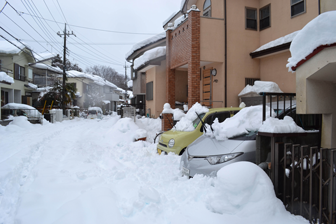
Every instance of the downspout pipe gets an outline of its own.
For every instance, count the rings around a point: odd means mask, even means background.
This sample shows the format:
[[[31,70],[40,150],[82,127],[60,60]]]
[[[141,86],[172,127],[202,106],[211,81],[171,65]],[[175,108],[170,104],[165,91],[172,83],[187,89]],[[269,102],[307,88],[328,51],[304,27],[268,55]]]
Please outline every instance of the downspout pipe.
[[[225,105],[223,106],[227,107],[227,3],[226,5],[227,1],[225,0],[224,1],[224,33],[225,31],[224,38],[225,39],[224,42],[225,42],[224,45],[224,68],[225,84],[224,88],[225,96]]]
[[[321,7],[320,9],[321,5],[320,0],[318,0],[318,13],[320,16],[321,12]]]

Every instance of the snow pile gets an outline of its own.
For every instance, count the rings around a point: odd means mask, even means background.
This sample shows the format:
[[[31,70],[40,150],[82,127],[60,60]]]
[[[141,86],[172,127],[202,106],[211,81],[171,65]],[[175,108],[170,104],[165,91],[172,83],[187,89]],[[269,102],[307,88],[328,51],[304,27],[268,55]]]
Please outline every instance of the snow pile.
[[[140,42],[133,46],[132,48],[125,56],[126,59],[131,56],[134,52],[146,46],[156,42],[162,40],[166,38],[166,32],[163,32],[157,35]]]
[[[172,114],[173,113],[173,109],[171,107],[169,103],[165,103],[163,107],[162,115],[163,114],[167,114],[171,113]]]
[[[13,40],[14,41],[10,41],[14,44],[9,43],[9,42],[4,40],[5,41],[0,41],[0,53],[7,54],[18,54],[21,50],[20,49],[23,49],[26,47],[21,43],[17,41]],[[15,44],[16,46],[12,45]],[[21,48],[19,49],[17,47]]]
[[[134,138],[136,140],[143,138],[146,138],[147,136],[147,131],[143,129],[137,129],[135,133]]]
[[[0,82],[4,82],[12,84],[14,83],[14,79],[6,74],[5,72],[0,72]]]
[[[138,69],[140,66],[144,65],[148,62],[152,60],[166,55],[166,46],[160,46],[162,47],[157,47],[147,51],[141,56],[138,58],[134,60],[134,69]]]
[[[173,18],[181,11],[177,11],[179,12],[176,12],[172,14],[164,21],[162,25],[164,26]]]
[[[30,110],[37,110],[33,107],[25,104],[13,103],[9,103],[1,107],[3,109],[18,109],[25,110],[23,109]]]
[[[336,43],[336,11],[330,11],[321,14],[308,23],[296,36],[293,40],[290,47],[290,51],[292,57],[288,59],[288,64],[285,66],[289,68],[289,71],[292,71],[292,67],[294,67],[302,60],[303,60],[317,48],[323,45],[328,45]]]
[[[276,83],[269,81],[255,81],[253,86],[249,85],[248,85],[237,95],[240,96],[250,93],[254,93],[267,92],[282,93],[281,89],[279,87]]]
[[[38,87],[38,86],[32,83],[28,82],[28,84],[27,84],[30,88],[37,89]]]
[[[244,108],[240,110],[237,114],[230,118],[228,118],[223,122],[219,123],[217,118],[212,125],[213,132],[207,123],[206,125],[206,130],[207,130],[204,134],[210,137],[215,138],[218,140],[226,140],[226,139],[248,133],[250,131],[258,131],[262,124],[262,111],[263,107],[261,105],[257,106],[253,106]],[[270,118],[270,110],[267,106],[266,111],[266,119]],[[273,111],[272,116],[275,116],[275,113]]]
[[[193,125],[193,121],[197,119],[195,118],[198,118],[197,114],[207,113],[210,110],[206,107],[205,107],[198,103],[195,103],[189,110],[185,116],[181,118],[182,119],[178,122],[176,124],[173,128],[172,130],[181,131],[194,131],[195,129],[195,127]]]
[[[146,141],[152,143],[154,143],[154,139],[157,133],[159,133],[161,130],[161,120],[160,118],[154,119],[145,117],[141,117],[143,118],[136,119],[136,125],[141,129],[146,130],[147,136]]]
[[[133,91],[127,90],[127,94],[129,99],[130,99],[134,98]]]
[[[268,49],[274,47],[291,42],[299,32],[300,31],[296,31],[294,32],[289,34],[285,36],[279,38],[268,43],[263,45],[253,52],[253,53],[256,52]]]
[[[282,120],[275,118],[268,118],[259,129],[259,132],[278,133],[296,133],[305,132],[305,130],[298,126],[291,117],[287,116],[285,116],[283,120]]]
[[[217,181],[215,185],[215,194],[209,197],[207,206],[209,210],[215,213],[221,214],[221,220],[225,220],[226,223],[309,223],[301,217],[292,215],[286,210],[282,202],[275,196],[273,184],[268,176],[261,168],[254,164],[249,162],[237,162],[224,167],[217,172]]]
[[[157,145],[143,141],[133,142],[133,137],[139,128],[147,130],[147,140],[154,138],[149,129],[156,129],[160,123],[160,119],[138,119],[135,124],[132,119],[115,116],[107,116],[102,120],[80,119],[69,120],[44,126],[40,125],[30,125],[25,128],[16,125],[0,126],[0,200],[0,223],[100,223],[124,223],[128,224],[145,223],[208,223],[217,224],[225,222],[232,223],[260,223],[277,224],[281,223],[296,224],[307,223],[301,218],[292,216],[284,210],[284,206],[274,199],[268,182],[252,167],[247,167],[242,163],[237,163],[231,170],[228,165],[225,173],[222,169],[216,179],[199,175],[191,179],[181,177],[179,169],[180,157],[173,154],[157,155]]]
[[[162,113],[160,114],[173,114],[173,117],[175,121],[181,120],[185,115],[185,114],[182,110],[178,108],[174,109],[172,109],[169,103],[165,103],[163,109]]]

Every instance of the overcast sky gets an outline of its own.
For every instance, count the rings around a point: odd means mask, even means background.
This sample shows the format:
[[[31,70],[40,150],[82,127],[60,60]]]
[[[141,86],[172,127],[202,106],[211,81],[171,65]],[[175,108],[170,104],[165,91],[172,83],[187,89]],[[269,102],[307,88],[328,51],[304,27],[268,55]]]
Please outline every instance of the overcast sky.
[[[0,26],[12,35],[28,45],[36,52],[53,52],[60,53],[63,58],[63,38],[57,35],[57,31],[64,31],[64,22],[68,23],[67,29],[74,32],[77,37],[71,35],[67,42],[67,46],[70,52],[68,58],[73,62],[79,64],[82,69],[95,65],[107,65],[112,67],[121,74],[124,74],[125,54],[131,49],[134,44],[164,31],[162,24],[171,14],[179,10],[181,1],[182,0],[94,0],[8,0],[9,5],[7,4],[0,16]],[[10,40],[15,39],[0,28],[0,34]],[[128,34],[98,31],[93,29],[132,33]],[[0,0],[0,11],[6,3],[5,0]],[[20,16],[14,11],[16,10],[22,15]],[[85,29],[80,27],[86,27],[91,29]],[[41,16],[43,19],[36,18]]]

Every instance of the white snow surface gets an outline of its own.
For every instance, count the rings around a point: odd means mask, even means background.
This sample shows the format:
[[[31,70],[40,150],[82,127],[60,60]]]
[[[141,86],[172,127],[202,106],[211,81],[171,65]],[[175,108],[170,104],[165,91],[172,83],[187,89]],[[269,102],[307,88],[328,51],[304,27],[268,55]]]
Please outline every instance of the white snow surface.
[[[28,81],[27,85],[32,88],[35,89],[39,88],[38,87],[38,86],[32,83],[29,83]]]
[[[141,56],[134,60],[134,69],[138,69],[141,66],[152,60],[160,57],[166,55],[166,46],[160,46],[162,47],[157,47],[149,50],[147,51]]]
[[[173,118],[175,121],[179,121],[180,120],[186,115],[182,110],[178,108],[174,109],[172,109],[169,103],[165,103],[163,108],[163,112],[162,110],[161,114],[173,114]]]
[[[17,103],[9,103],[1,107],[3,109],[18,109],[25,110],[23,109],[31,110],[35,110],[37,109],[29,105]]]
[[[283,120],[281,120],[277,118],[268,118],[259,129],[260,132],[277,133],[301,133],[306,131],[297,125],[291,117],[287,116],[285,116]]]
[[[298,33],[300,31],[296,31],[294,32],[289,34],[272,41],[265,44],[260,47],[252,53],[264,50],[281,45],[287,43],[291,42],[295,37]]]
[[[141,48],[151,44],[158,41],[166,38],[166,32],[163,32],[159,34],[144,40],[134,45],[131,49],[125,56],[126,59],[133,54],[133,53]]]
[[[193,121],[197,118],[197,114],[207,113],[209,110],[208,108],[203,106],[199,103],[195,103],[189,110],[185,115],[185,116],[181,118],[179,122],[177,122],[175,126],[171,129],[173,130],[180,131],[192,131],[196,129],[193,126]]]
[[[244,94],[250,93],[254,93],[267,92],[282,93],[281,89],[279,87],[275,82],[267,81],[255,81],[253,86],[249,85],[248,85],[237,95],[239,96],[246,95]]]
[[[44,52],[40,53],[34,53],[34,58],[35,56],[36,61],[40,61],[53,58],[57,56],[57,53],[47,52]]]
[[[163,23],[162,25],[164,26],[165,25],[177,14],[181,11],[177,11],[179,12],[175,12],[168,17]]]
[[[103,120],[80,119],[69,120],[52,124],[46,121],[42,125],[29,123],[25,117],[15,117],[13,122],[6,126],[0,126],[0,223],[12,224],[17,223],[25,224],[48,223],[62,224],[83,223],[89,224],[120,223],[130,224],[147,223],[213,223],[235,223],[302,224],[308,222],[301,217],[292,215],[285,211],[284,205],[275,198],[272,185],[264,172],[255,165],[242,162],[227,166],[219,171],[216,178],[197,175],[191,179],[181,176],[179,169],[180,157],[174,154],[158,155],[153,140],[156,132],[160,130],[160,119],[138,118],[135,123],[131,118],[122,118],[115,116],[104,116]],[[139,128],[147,131],[147,141],[134,142],[133,137]]]
[[[30,65],[31,67],[40,69],[47,70],[59,73],[63,73],[63,70],[62,70],[57,67],[53,67],[53,66],[42,63],[35,63],[37,64],[32,64]]]
[[[175,20],[174,23],[174,28],[176,28],[182,23],[186,20],[188,19],[188,14],[184,15],[182,15]]]
[[[89,106],[88,111],[91,110],[99,111],[99,112],[103,113],[102,109],[99,107],[90,107]]]
[[[225,140],[229,138],[241,135],[249,132],[250,131],[258,131],[262,124],[262,105],[257,105],[259,106],[254,106],[246,107],[242,109],[236,114],[232,117],[227,119],[220,123],[219,124],[218,119],[215,119],[212,126],[213,132],[210,127],[207,123],[206,125],[206,130],[207,130],[204,134],[218,140]],[[266,119],[270,118],[270,108],[266,107]],[[275,113],[273,111],[272,116],[275,116]]]
[[[16,46],[13,45],[7,41],[6,40],[2,40],[1,42],[0,40],[0,53],[9,54],[18,54],[21,50],[19,48],[24,49],[26,47],[21,43],[19,42],[14,40],[12,41],[11,42],[16,45]],[[20,48],[15,47],[17,46],[19,47]]]
[[[328,45],[336,43],[336,11],[330,11],[321,14],[308,23],[296,36],[293,40],[290,47],[291,56],[288,60],[288,64],[285,66],[289,68],[289,71],[292,71],[292,67],[295,67],[300,61],[304,59],[316,49],[320,46],[324,45]]]
[[[14,79],[6,74],[5,72],[0,72],[0,82],[5,82],[13,84],[14,83]]]

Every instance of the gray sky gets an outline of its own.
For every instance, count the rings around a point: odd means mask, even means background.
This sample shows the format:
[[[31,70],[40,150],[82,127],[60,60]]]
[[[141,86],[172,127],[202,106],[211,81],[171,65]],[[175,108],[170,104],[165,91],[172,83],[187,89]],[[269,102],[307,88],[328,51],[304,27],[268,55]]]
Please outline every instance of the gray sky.
[[[67,29],[74,32],[77,37],[71,35],[67,42],[67,46],[70,51],[68,58],[73,62],[79,64],[82,69],[95,65],[108,65],[112,67],[121,74],[124,74],[125,55],[131,48],[134,44],[159,33],[163,32],[162,23],[173,13],[179,10],[181,0],[94,0],[11,0],[7,0],[13,7],[7,4],[0,16],[0,26],[15,37],[21,40],[29,46],[36,52],[53,52],[60,53],[63,58],[63,39],[57,35],[57,31],[64,31],[64,22],[68,23]],[[112,32],[105,32],[89,29],[79,28],[84,27],[112,31],[134,33],[143,33],[141,34],[124,34]],[[10,40],[15,39],[0,28],[0,34]],[[0,11],[6,3],[5,0],[0,0]],[[17,14],[13,8],[20,12],[24,12],[21,16]],[[35,16],[45,18],[40,19]]]

